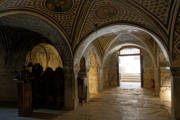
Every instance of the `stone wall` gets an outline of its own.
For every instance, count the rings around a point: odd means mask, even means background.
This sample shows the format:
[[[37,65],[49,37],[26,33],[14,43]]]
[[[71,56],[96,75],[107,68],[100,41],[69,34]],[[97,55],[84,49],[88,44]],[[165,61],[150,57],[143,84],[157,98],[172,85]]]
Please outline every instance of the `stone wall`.
[[[101,67],[101,55],[99,51],[96,46],[95,47],[93,42],[86,50],[83,56],[85,59],[86,65],[85,63],[86,67],[87,80],[88,88],[88,99],[92,97],[96,94],[102,90],[103,83],[101,77],[101,71],[100,73]]]
[[[167,67],[160,67],[160,97],[161,99],[165,104],[166,105],[170,107],[171,107],[171,77],[169,71]]]
[[[118,85],[118,59],[116,53],[114,53],[108,57],[104,63],[103,69],[104,71],[103,75],[104,74],[103,78],[104,82],[103,81],[104,87],[103,85],[104,89],[106,88],[119,86]]]
[[[120,86],[119,85],[118,81],[119,82],[118,78],[119,80],[118,73],[118,59],[116,53],[116,52],[112,54],[107,57],[106,61],[104,61],[103,70],[104,70],[103,73],[104,76],[103,77],[104,83],[103,81],[104,87],[105,88]],[[149,54],[145,51],[143,49],[142,53],[143,55],[142,59],[143,57],[143,74],[144,88],[150,88],[151,83],[150,83],[153,78],[154,80],[154,65],[152,61],[152,59]]]
[[[88,73],[89,81],[89,90],[90,96],[93,94],[97,94],[99,91],[98,87],[99,83],[98,76],[98,65],[97,61],[96,56],[93,52],[90,57],[90,69]]]
[[[143,64],[143,80],[144,84],[143,85],[144,88],[150,88],[151,86],[151,80],[153,79],[154,81],[154,65],[150,56],[146,51],[142,50]]]
[[[13,80],[14,77],[15,79],[15,70],[19,69],[18,68],[18,63],[13,59],[12,60],[13,56],[9,57],[8,56],[7,52],[1,47],[3,46],[0,46],[0,102],[1,104],[8,103],[17,103],[17,88],[16,81]],[[14,60],[14,63],[12,63],[13,61]]]
[[[16,81],[13,80],[13,79],[15,76],[16,75],[12,73],[15,72],[11,69],[13,69],[12,66],[9,66],[5,65],[5,58],[1,56],[0,57],[0,103],[2,103],[2,104],[6,102],[7,103],[16,103],[17,101],[17,88]],[[1,51],[0,54],[2,53]]]
[[[159,52],[158,60],[159,58],[159,77],[160,89],[159,94],[160,98],[168,108],[171,108],[171,78],[170,67],[168,67],[169,65],[164,56],[160,48],[157,49],[159,49],[158,54]]]
[[[22,70],[22,69],[25,64],[25,60],[28,50],[38,41],[34,42],[31,39],[40,35],[30,31],[18,28],[15,28],[7,26],[0,26],[0,33],[1,31],[0,38],[0,103],[17,103],[17,98],[18,100],[17,93],[17,88],[16,81],[12,80],[17,76],[17,72],[15,71],[19,71]],[[40,39],[38,42],[41,41]]]

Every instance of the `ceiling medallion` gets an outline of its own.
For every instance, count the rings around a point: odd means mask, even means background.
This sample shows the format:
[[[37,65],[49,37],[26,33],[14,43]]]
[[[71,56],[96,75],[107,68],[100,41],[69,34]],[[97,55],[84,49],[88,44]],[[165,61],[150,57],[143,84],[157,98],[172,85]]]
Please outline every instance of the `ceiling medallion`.
[[[118,11],[114,6],[102,6],[98,8],[95,12],[97,17],[101,19],[104,19],[112,17],[117,15]]]
[[[73,5],[73,0],[46,0],[45,4],[47,8],[48,9],[54,12],[65,12],[71,9]]]

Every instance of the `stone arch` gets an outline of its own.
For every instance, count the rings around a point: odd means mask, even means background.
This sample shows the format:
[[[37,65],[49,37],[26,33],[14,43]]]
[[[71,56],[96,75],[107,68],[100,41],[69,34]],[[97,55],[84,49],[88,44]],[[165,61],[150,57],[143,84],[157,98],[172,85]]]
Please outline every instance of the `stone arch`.
[[[26,63],[24,64],[28,65],[31,61],[32,64],[41,63],[39,64],[43,67],[43,71],[44,70],[49,67],[53,69],[54,71],[59,67],[63,68],[63,64],[62,59],[57,50],[52,45],[45,43],[41,43],[37,45],[28,53],[28,54],[26,58]]]
[[[102,64],[102,57],[100,51],[96,48],[98,47],[93,44],[89,45],[91,46],[88,46],[87,50],[85,51],[84,55],[88,57],[88,62],[91,54],[92,53],[94,53],[96,56],[97,61],[99,66],[103,65]]]
[[[110,77],[108,78],[112,80],[112,83],[108,83],[110,84],[111,87],[111,85],[116,86],[116,78],[117,79],[119,78],[117,77],[114,78],[114,76],[117,76],[116,72],[114,72],[118,70],[114,68],[117,66],[111,63],[110,66],[109,65],[109,60],[112,61],[117,62],[115,61],[114,61],[116,54],[117,56],[117,51],[119,51],[121,49],[125,48],[132,47],[136,48],[141,49],[146,52],[143,53],[147,53],[149,58],[149,61],[151,61],[153,65],[154,66],[150,69],[154,69],[157,68],[154,56],[153,55],[151,52],[151,51],[141,44],[129,42],[125,43],[127,42],[123,42],[119,45],[118,45],[115,47],[111,49],[109,49],[109,52],[107,52],[103,60],[103,75],[104,73],[103,77],[104,76]],[[156,90],[158,91],[159,86],[159,82],[158,79],[155,78],[154,75],[151,77],[155,80]],[[108,87],[108,84],[107,83],[109,82],[107,78],[105,77],[106,78],[102,78],[104,79],[106,83],[104,87]],[[149,79],[150,79],[149,77],[147,82],[147,80],[145,81],[146,85],[145,87],[148,87],[148,84],[150,87]],[[113,71],[113,76],[111,75],[107,75],[110,72],[109,71]],[[145,76],[150,73],[146,72],[145,73],[144,72]],[[119,85],[119,81],[117,84],[118,85]],[[107,66],[109,66],[109,67],[108,69]],[[111,68],[111,66],[112,66],[114,67]],[[152,72],[153,75],[154,73]],[[110,70],[109,69],[110,67]]]
[[[120,33],[117,37],[110,42],[105,52],[107,52],[111,49],[113,48],[111,47],[115,47],[112,45],[116,44],[120,44],[116,42],[120,41],[118,42],[129,43],[134,43],[138,45],[138,44],[147,48],[148,49],[149,49],[149,45],[148,47],[147,43],[144,43],[146,42],[142,40],[135,35],[134,34],[126,33]],[[127,40],[120,40],[123,39],[122,37],[124,36],[122,35],[128,36]],[[124,39],[125,38],[127,37],[124,37]]]
[[[134,46],[142,49],[146,51],[150,56],[154,64],[154,68],[155,66],[156,68],[155,59],[153,55],[150,50],[145,48],[145,46],[142,46],[138,44],[132,43],[128,43],[130,42],[126,43],[122,43],[122,44],[117,46],[112,49],[111,49],[107,52],[106,53],[103,59],[103,63],[106,61],[107,57],[120,49],[127,46]]]
[[[47,18],[37,13],[28,11],[20,11],[16,10],[18,11],[13,11],[1,13],[0,16],[0,24],[4,26],[10,26],[17,27],[25,29],[38,33],[47,38],[51,41],[50,42],[57,50],[61,56],[64,64],[65,82],[65,107],[68,109],[73,109],[74,107],[73,97],[74,95],[74,88],[73,84],[74,82],[73,67],[73,56],[71,48],[69,43],[67,39],[60,28],[53,22]],[[24,60],[25,62],[25,57]]]
[[[114,24],[116,25],[111,25],[100,29],[96,31],[91,34],[83,41],[80,44],[75,53],[74,61],[74,65],[79,63],[79,61],[83,54],[89,44],[97,38],[104,35],[111,33],[114,33],[122,31],[133,30],[139,30],[143,31],[151,36],[157,43],[160,47],[163,52],[164,55],[167,61],[170,63],[170,59],[169,57],[167,48],[166,48],[161,39],[161,38],[157,37],[159,36],[146,29],[139,26],[123,24]]]
[[[97,67],[98,71],[97,77],[98,81],[98,91],[101,91],[102,89],[103,84],[102,86],[103,81],[102,83],[101,79],[102,71],[101,69],[102,65],[102,57],[100,52],[97,48],[93,42],[91,45],[89,45],[83,56],[84,57],[86,58],[86,63],[87,69],[86,67],[87,71],[88,79],[88,84],[89,82],[89,74],[88,74],[90,69],[91,69],[90,63],[91,61],[90,56],[91,58],[92,52],[96,58],[96,61],[98,65]],[[88,90],[89,90],[89,83],[88,85]],[[88,93],[88,98],[90,94],[89,95],[89,91]],[[76,72],[75,75],[77,74]]]

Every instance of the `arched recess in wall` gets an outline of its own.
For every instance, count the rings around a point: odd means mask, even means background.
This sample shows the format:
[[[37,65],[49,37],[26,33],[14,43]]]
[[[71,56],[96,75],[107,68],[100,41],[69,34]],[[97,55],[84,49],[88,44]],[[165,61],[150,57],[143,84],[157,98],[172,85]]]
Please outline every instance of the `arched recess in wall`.
[[[65,107],[68,109],[73,109],[74,107],[73,97],[74,95],[74,85],[73,87],[74,82],[73,67],[73,60],[71,48],[68,42],[68,41],[62,31],[57,25],[57,24],[53,22],[47,18],[37,13],[28,11],[17,11],[13,10],[15,11],[6,12],[2,12],[0,15],[0,24],[6,26],[6,25],[9,26],[17,27],[33,31],[34,32],[36,32],[42,35],[47,38],[50,42],[57,50],[60,55],[61,55],[64,67],[65,85]],[[25,55],[24,58],[24,62],[25,64],[26,57]]]
[[[94,53],[91,53],[90,58],[90,69],[88,73],[89,81],[89,93],[91,99],[95,93],[96,94],[97,94],[99,90],[98,91],[99,87],[98,72],[98,64],[96,56]]]
[[[27,54],[26,61],[26,66],[31,62],[33,65],[38,63],[42,66],[44,71],[45,71],[47,67],[48,69],[48,67],[53,69],[54,71],[59,67],[63,68],[63,64],[62,59],[58,52],[57,51],[52,45],[45,43],[41,43],[37,45]]]

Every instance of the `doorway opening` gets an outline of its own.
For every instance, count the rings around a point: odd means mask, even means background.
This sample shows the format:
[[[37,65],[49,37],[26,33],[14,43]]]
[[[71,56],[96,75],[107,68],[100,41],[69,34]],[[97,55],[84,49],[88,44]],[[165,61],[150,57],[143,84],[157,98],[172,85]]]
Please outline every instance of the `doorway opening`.
[[[142,87],[142,75],[141,68],[142,70],[141,64],[142,66],[141,61],[141,50],[139,48],[127,47],[129,48],[124,48],[120,50],[118,54],[119,54],[118,59],[119,65],[118,63],[119,71],[119,82],[121,83],[119,83],[121,87],[127,87],[138,88]]]
[[[32,84],[32,107],[37,110],[38,109],[61,109],[64,105],[64,80],[63,63],[62,59],[60,55],[54,46],[51,45],[46,43],[41,43],[32,48],[34,49],[32,49],[27,55],[26,60],[26,66],[30,66],[28,65],[31,64],[30,76]]]

